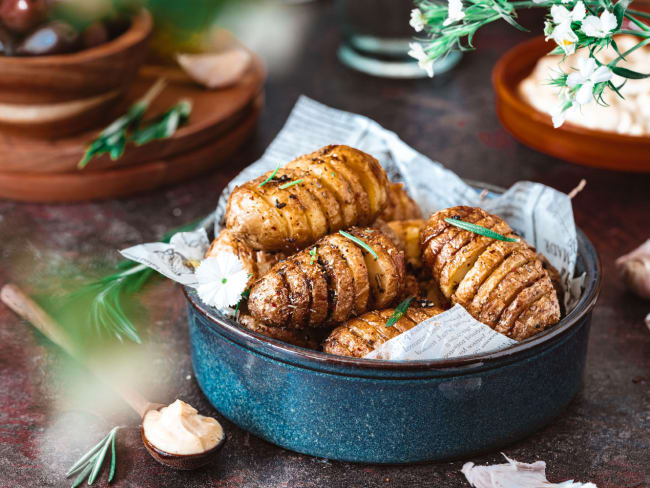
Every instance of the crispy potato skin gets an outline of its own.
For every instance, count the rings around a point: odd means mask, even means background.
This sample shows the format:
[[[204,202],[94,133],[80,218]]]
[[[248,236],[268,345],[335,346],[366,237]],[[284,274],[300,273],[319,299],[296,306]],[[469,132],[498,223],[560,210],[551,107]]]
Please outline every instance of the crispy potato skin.
[[[385,172],[376,159],[366,153],[350,147],[340,145],[325,147],[315,152],[298,158],[277,171],[273,179],[260,186],[273,172],[267,173],[236,188],[229,197],[226,212],[226,225],[233,235],[255,250],[294,252],[305,248],[324,236],[350,226],[359,225],[369,225],[385,207],[388,199],[389,185]],[[283,188],[285,184],[299,180],[300,183]]]
[[[548,272],[533,248],[524,241],[510,242],[495,240],[461,229],[445,222],[444,218],[455,218],[480,225],[510,237],[516,237],[511,228],[502,219],[479,208],[461,206],[450,208],[434,213],[426,223],[421,235],[422,258],[444,296],[454,304],[458,303],[464,306],[472,316],[503,334],[518,340],[532,335],[558,322],[560,318],[560,307],[557,295]]]
[[[311,331],[276,327],[270,327],[265,325],[249,315],[241,315],[239,318],[239,323],[246,328],[250,330],[271,338],[280,340],[289,344],[310,349],[317,349],[319,345],[317,340],[315,340]]]
[[[392,327],[386,327],[387,320],[393,315],[395,309],[375,310],[349,320],[332,331],[323,344],[323,351],[328,353],[342,356],[363,357],[387,341],[412,328],[421,322],[442,312],[443,310],[434,306],[421,307],[414,304],[408,308],[405,314]]]
[[[387,222],[405,220],[422,219],[422,214],[421,210],[417,204],[408,194],[404,188],[402,183],[390,183],[388,191],[388,200],[386,206],[379,216],[379,218]]]
[[[255,251],[242,241],[233,236],[231,232],[227,229],[223,229],[219,234],[212,242],[207,252],[205,257],[214,257],[223,252],[229,252],[236,255],[241,261],[251,276],[248,283],[250,285],[255,282],[258,278],[269,270],[275,264],[287,256],[283,253],[271,253],[263,251]]]
[[[338,233],[324,237],[311,246],[278,263],[253,285],[248,301],[248,309],[253,317],[268,326],[302,329],[306,327],[330,327],[347,319],[351,316],[363,313],[374,307],[384,308],[395,303],[403,294],[406,274],[403,253],[385,236],[375,229],[353,227],[346,231],[363,241],[375,251],[377,259],[364,249]]]

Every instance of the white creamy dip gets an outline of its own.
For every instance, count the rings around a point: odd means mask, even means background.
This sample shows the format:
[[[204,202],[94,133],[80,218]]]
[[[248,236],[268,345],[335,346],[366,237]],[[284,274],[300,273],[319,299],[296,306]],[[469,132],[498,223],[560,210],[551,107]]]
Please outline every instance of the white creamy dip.
[[[216,446],[222,439],[224,434],[221,425],[213,418],[199,415],[196,409],[184,402],[178,399],[171,404],[158,410],[152,410],[146,413],[143,422],[144,433],[148,441],[160,450],[173,454],[180,454],[185,455],[202,453]]]
[[[637,136],[650,136],[650,78],[628,81],[620,90],[625,98],[621,98],[611,90],[606,89],[602,97],[609,106],[601,106],[593,100],[580,108],[567,113],[566,122],[586,128]],[[523,99],[540,111],[549,114],[559,104],[558,87],[549,85],[550,79],[557,76],[560,68],[566,73],[572,73],[578,66],[577,60],[581,57],[587,57],[587,53],[577,52],[563,60],[561,55],[548,55],[540,59],[532,73],[520,83],[519,89]],[[620,62],[619,66],[645,73],[650,72],[650,46],[644,46],[628,55],[626,61]],[[639,40],[631,36],[623,36],[615,38],[620,51],[624,52],[636,44]],[[605,64],[616,58],[616,54],[612,48],[597,53],[598,59]],[[617,87],[626,80],[614,74],[612,81]]]

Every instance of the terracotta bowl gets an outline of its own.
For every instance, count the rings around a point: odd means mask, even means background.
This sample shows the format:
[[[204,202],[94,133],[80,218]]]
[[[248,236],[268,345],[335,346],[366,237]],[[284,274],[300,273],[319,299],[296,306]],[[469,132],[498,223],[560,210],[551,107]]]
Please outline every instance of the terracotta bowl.
[[[131,19],[131,25],[127,31],[118,37],[99,46],[68,54],[32,57],[16,57],[0,56],[0,130],[18,130],[23,133],[52,137],[73,133],[101,124],[110,113],[106,109],[124,93],[134,79],[146,55],[147,46],[153,25],[151,16],[146,10],[142,10]]]
[[[522,99],[518,89],[520,82],[532,72],[538,60],[552,50],[552,46],[540,36],[518,45],[507,52],[497,63],[491,75],[496,95],[496,107],[498,116],[502,124],[517,140],[530,147],[544,153],[575,163],[588,166],[623,171],[650,172],[650,137],[640,137],[587,129],[566,123],[560,129],[554,129],[550,116],[537,110]]]

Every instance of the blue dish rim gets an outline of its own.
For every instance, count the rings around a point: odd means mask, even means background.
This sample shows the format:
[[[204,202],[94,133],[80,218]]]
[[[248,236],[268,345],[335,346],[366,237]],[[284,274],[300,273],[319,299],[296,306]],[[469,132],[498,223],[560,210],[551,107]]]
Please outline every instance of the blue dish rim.
[[[486,366],[492,363],[515,359],[519,356],[537,352],[553,345],[580,323],[584,317],[592,311],[599,296],[602,278],[600,259],[592,243],[581,230],[577,227],[578,255],[584,261],[586,274],[583,294],[575,308],[554,326],[527,339],[504,349],[497,351],[442,360],[407,360],[397,361],[356,358],[334,355],[289,344],[246,329],[233,320],[221,316],[217,310],[200,302],[193,291],[183,285],[183,292],[189,304],[206,318],[213,331],[235,341],[247,349],[264,349],[273,357],[281,356],[285,362],[298,363],[304,361],[325,366],[338,366],[364,370],[417,371],[445,370],[469,366]],[[504,192],[503,188],[484,183],[464,180],[476,187],[487,189],[496,193]]]

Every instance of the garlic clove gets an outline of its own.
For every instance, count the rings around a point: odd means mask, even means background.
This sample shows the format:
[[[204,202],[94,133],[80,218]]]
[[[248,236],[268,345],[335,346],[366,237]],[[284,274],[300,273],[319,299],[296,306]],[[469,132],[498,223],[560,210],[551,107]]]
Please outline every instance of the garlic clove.
[[[251,61],[251,55],[249,51],[242,47],[234,47],[222,52],[214,53],[188,54],[177,54],[176,58],[178,63],[187,74],[196,82],[210,89],[220,88],[234,84],[241,78],[247,69]]]
[[[636,249],[629,253],[620,257],[616,261],[616,265],[627,287],[633,292],[642,298],[650,300],[650,239]]]

